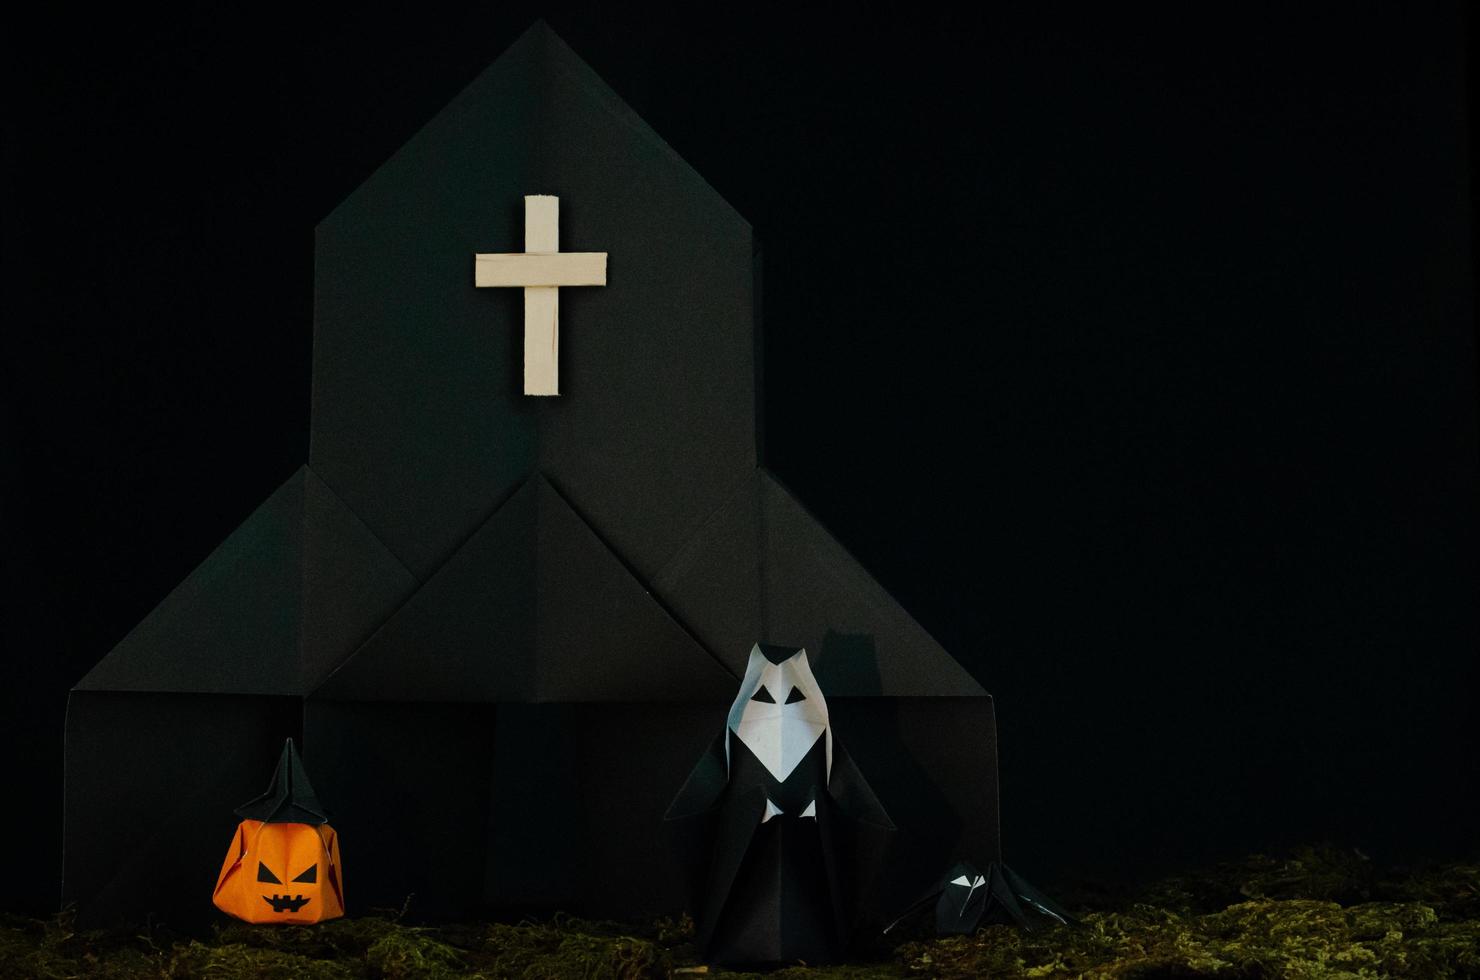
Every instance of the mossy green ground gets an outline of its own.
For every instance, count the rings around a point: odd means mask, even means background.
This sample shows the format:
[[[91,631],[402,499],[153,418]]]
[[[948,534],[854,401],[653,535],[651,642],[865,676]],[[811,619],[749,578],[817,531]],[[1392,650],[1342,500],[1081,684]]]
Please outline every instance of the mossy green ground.
[[[1355,851],[1310,847],[1278,858],[1258,856],[1193,875],[1163,880],[1129,898],[1060,896],[1082,917],[1081,925],[1027,934],[1006,926],[988,926],[970,938],[933,939],[917,934],[877,943],[854,964],[828,967],[789,966],[769,974],[776,978],[1072,978],[1283,978],[1480,977],[1480,865],[1447,865],[1420,872],[1382,872]],[[416,927],[389,916],[362,916],[311,927],[219,926],[209,938],[172,936],[160,928],[141,934],[77,932],[66,915],[45,922],[13,918],[0,919],[0,977],[63,978],[67,977],[310,980],[405,980],[474,977],[554,980],[748,976],[697,965],[687,922],[662,921],[638,928],[570,919],[514,924],[484,923]]]

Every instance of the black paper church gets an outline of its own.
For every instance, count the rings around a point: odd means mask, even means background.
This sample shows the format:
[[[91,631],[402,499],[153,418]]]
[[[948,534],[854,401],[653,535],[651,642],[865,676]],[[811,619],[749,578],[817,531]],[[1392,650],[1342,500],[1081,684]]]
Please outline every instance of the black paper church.
[[[87,922],[202,917],[234,803],[257,792],[286,737],[295,737],[351,853],[350,912],[409,904],[415,917],[465,916],[503,908],[626,917],[683,908],[683,877],[662,837],[663,811],[722,723],[756,641],[807,648],[836,726],[898,830],[876,908],[918,893],[956,860],[999,860],[995,731],[992,699],[833,539],[758,459],[757,246],[751,227],[544,25],[537,23],[317,227],[310,457],[71,691],[66,722],[64,896]],[[559,251],[608,253],[605,286],[559,289],[559,397],[523,395],[523,291],[475,287],[473,255],[522,252],[526,194],[559,197]]]

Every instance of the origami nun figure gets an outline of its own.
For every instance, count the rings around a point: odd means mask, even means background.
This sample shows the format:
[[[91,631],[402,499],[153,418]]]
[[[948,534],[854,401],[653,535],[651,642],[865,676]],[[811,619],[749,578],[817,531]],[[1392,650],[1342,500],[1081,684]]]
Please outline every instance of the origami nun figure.
[[[726,731],[711,744],[665,814],[688,863],[699,947],[707,958],[728,964],[835,959],[846,943],[859,896],[876,872],[893,824],[829,727],[827,706],[804,650],[759,644],[752,649],[740,690],[730,710]]]
[[[242,819],[221,869],[213,896],[213,904],[234,917],[253,923],[309,924],[344,915],[341,865],[338,838],[314,792],[291,738],[287,740],[270,786],[264,794],[238,807],[235,812]]]

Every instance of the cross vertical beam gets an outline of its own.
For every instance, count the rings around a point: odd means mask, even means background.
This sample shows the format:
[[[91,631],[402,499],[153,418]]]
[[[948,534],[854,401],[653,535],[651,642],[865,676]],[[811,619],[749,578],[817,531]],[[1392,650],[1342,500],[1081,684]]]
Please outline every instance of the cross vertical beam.
[[[558,396],[558,308],[559,286],[525,286],[524,291],[524,391],[526,395]],[[525,196],[525,253],[534,255],[559,253],[558,197],[543,195]]]

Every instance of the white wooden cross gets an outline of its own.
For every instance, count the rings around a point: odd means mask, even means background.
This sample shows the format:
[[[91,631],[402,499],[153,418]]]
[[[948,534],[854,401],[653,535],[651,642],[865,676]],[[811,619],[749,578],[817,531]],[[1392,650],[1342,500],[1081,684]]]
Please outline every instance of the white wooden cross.
[[[558,293],[561,286],[605,286],[607,253],[560,253],[558,228],[559,198],[547,195],[527,195],[525,199],[525,253],[506,254],[476,253],[474,271],[475,287],[524,287],[524,394],[558,396]]]

